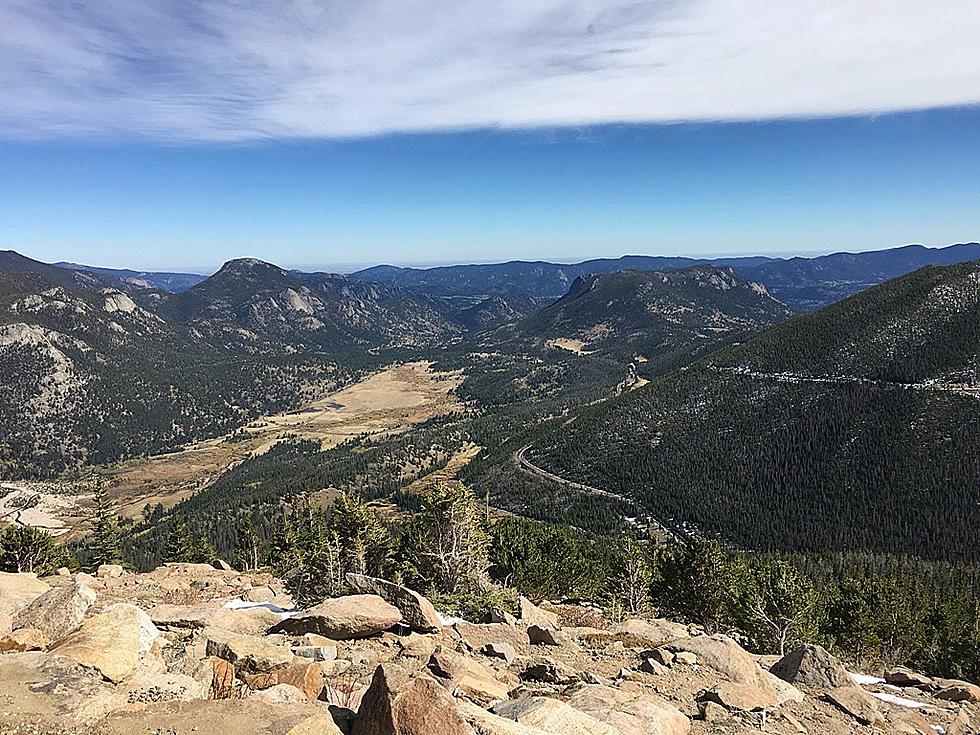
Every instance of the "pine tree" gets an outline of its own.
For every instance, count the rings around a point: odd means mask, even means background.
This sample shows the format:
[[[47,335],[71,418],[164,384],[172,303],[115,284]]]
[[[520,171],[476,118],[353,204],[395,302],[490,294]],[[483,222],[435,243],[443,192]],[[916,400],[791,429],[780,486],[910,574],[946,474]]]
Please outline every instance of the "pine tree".
[[[6,528],[0,535],[0,572],[50,574],[62,566],[69,567],[76,565],[67,549],[56,541],[48,532],[28,526],[15,525]]]
[[[105,492],[100,490],[96,494],[96,514],[92,538],[90,563],[92,568],[96,569],[103,564],[124,564],[125,560],[120,543],[120,533],[117,518],[112,511],[108,497]]]
[[[625,536],[621,542],[617,560],[617,573],[612,581],[611,597],[615,607],[620,608],[626,613],[632,616],[640,615],[648,611],[651,606],[650,591],[652,572],[649,555],[640,543],[631,536]]]
[[[179,519],[173,519],[164,549],[164,561],[171,562],[188,562],[193,560],[195,552],[194,541],[184,521]]]
[[[245,519],[238,528],[238,539],[236,549],[236,560],[239,568],[245,571],[255,571],[262,565],[264,558],[262,541],[258,535],[251,520]]]
[[[814,636],[815,632],[814,612],[817,604],[816,591],[808,579],[797,569],[785,561],[772,561],[760,560],[752,565],[750,579],[740,601],[739,615],[742,628],[756,643],[756,647],[762,651],[785,655],[787,642],[801,642]]]

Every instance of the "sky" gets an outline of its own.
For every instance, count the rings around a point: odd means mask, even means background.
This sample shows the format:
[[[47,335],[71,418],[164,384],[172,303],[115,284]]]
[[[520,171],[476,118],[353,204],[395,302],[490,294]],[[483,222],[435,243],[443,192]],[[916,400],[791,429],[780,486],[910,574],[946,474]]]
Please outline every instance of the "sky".
[[[918,241],[931,246],[980,239],[980,7],[974,0],[782,0],[660,0],[653,2],[536,0],[375,2],[184,0],[4,0],[0,28],[0,245],[36,258],[138,268],[209,271],[231,257],[254,256],[287,266],[348,268],[383,262],[409,264],[525,259],[572,260],[629,253],[702,255],[811,253],[884,248]]]

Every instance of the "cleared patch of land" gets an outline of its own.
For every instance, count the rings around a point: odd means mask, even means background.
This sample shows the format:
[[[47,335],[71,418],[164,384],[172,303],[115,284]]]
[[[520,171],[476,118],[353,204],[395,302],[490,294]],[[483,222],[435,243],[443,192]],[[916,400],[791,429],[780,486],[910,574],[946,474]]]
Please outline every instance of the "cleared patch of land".
[[[462,372],[435,372],[427,361],[392,366],[372,374],[360,381],[292,411],[260,418],[227,436],[190,445],[176,452],[122,462],[108,467],[90,468],[83,485],[105,487],[118,513],[128,517],[138,517],[145,506],[159,503],[168,508],[210,484],[226,470],[248,458],[265,452],[284,439],[317,441],[325,450],[353,436],[364,435],[380,436],[398,433],[436,416],[463,409],[454,392],[463,379]],[[87,524],[84,520],[91,516],[92,495],[90,490],[58,503],[45,501],[43,517],[38,515],[38,525],[67,527],[79,533]],[[27,490],[16,485],[19,497]]]
[[[555,338],[546,342],[547,347],[566,350],[578,354],[591,354],[591,351],[586,350],[587,343],[579,339],[563,338]]]

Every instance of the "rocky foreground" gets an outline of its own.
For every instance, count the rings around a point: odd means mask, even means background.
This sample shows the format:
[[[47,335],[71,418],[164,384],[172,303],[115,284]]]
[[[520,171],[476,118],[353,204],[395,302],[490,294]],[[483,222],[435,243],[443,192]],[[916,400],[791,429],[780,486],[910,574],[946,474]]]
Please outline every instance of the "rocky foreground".
[[[576,605],[534,605],[522,599],[519,619],[501,612],[494,623],[443,619],[423,596],[387,581],[351,575],[349,581],[358,594],[329,600],[309,610],[295,611],[279,580],[265,573],[239,573],[218,562],[215,566],[173,563],[146,574],[125,573],[120,567],[103,566],[97,576],[67,573],[40,580],[31,575],[0,574],[0,734],[185,735],[192,733],[294,735],[677,735],[708,733],[892,733],[961,735],[980,732],[980,687],[967,682],[932,679],[901,668],[879,677],[855,676],[819,646],[806,646],[779,660],[750,655],[732,640],[663,620],[631,620],[612,626],[593,609]]]

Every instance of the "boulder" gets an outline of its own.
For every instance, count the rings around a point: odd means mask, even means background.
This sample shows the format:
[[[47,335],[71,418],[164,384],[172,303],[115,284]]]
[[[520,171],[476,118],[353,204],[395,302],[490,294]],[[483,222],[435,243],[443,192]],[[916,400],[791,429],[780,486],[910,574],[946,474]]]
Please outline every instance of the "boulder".
[[[780,706],[788,702],[802,702],[805,698],[805,694],[799,689],[793,685],[777,677],[770,672],[764,670],[768,680],[775,692],[777,697],[777,704]]]
[[[48,591],[50,585],[38,579],[32,574],[19,574],[0,572],[0,633],[10,632],[13,618],[17,613],[43,594]]]
[[[12,629],[33,628],[42,633],[50,641],[58,641],[79,628],[86,613],[91,605],[95,602],[96,594],[92,589],[75,581],[51,588],[13,616]]]
[[[877,705],[877,701],[862,689],[853,684],[847,686],[831,689],[824,694],[825,698],[844,712],[848,714],[863,725],[884,725],[884,719]]]
[[[235,666],[236,670],[251,673],[265,673],[288,666],[295,659],[289,647],[266,638],[243,635],[216,628],[208,628],[204,631],[207,641],[206,648],[208,656],[214,656],[227,661]]]
[[[276,595],[275,591],[271,588],[267,586],[262,586],[258,587],[253,587],[245,591],[242,595],[242,599],[248,602],[257,603],[266,603],[271,602],[275,599]]]
[[[79,628],[56,645],[51,652],[73,659],[82,664],[99,670],[104,677],[114,682],[119,682],[131,674],[151,651],[160,635],[147,614],[133,604],[119,603],[109,607],[99,614],[88,617]]]
[[[698,702],[715,702],[730,711],[740,711],[744,712],[760,710],[764,710],[775,705],[768,692],[762,692],[755,686],[731,682],[723,682],[704,691],[698,697]]]
[[[50,645],[50,640],[42,633],[34,628],[22,628],[5,635],[0,635],[0,654],[10,652],[21,652],[45,650]]]
[[[462,621],[454,624],[452,630],[466,646],[470,650],[476,652],[482,650],[486,645],[491,644],[505,643],[511,646],[517,654],[529,654],[531,650],[527,632],[522,628],[505,624],[494,623],[486,624],[475,624]]]
[[[612,633],[617,635],[635,638],[641,644],[650,647],[657,647],[664,643],[687,637],[689,634],[686,626],[663,619],[655,619],[651,621],[640,619],[629,619],[612,629]]]
[[[527,626],[535,625],[546,628],[551,628],[555,629],[560,628],[559,619],[558,615],[552,612],[544,610],[533,603],[521,595],[518,599],[520,621]]]
[[[945,680],[943,683],[943,688],[936,692],[935,697],[943,700],[955,702],[969,702],[976,703],[980,702],[980,686],[968,682],[956,680]]]
[[[346,581],[357,593],[378,595],[401,612],[402,617],[413,630],[424,633],[438,632],[442,627],[442,622],[437,612],[430,602],[418,592],[386,580],[357,574],[346,574]]]
[[[586,685],[576,689],[568,701],[569,705],[612,727],[619,735],[686,735],[691,727],[689,719],[672,705],[645,691],[633,691],[598,685]]]
[[[307,633],[316,633],[335,640],[359,639],[375,635],[391,628],[401,620],[402,616],[399,610],[377,595],[352,595],[329,599],[299,615],[285,619],[272,628],[270,632],[282,632],[299,635]]]
[[[677,663],[691,666],[698,664],[698,659],[697,655],[689,651],[680,651],[675,654],[675,660]]]
[[[670,667],[674,662],[675,654],[664,648],[657,648],[643,653],[641,657],[651,659],[663,666]]]
[[[662,676],[668,673],[668,668],[653,658],[644,658],[640,663],[638,667],[639,671],[655,675]]]
[[[337,647],[332,645],[330,646],[296,646],[292,648],[293,654],[298,657],[309,659],[313,661],[332,661],[337,659]]]
[[[463,697],[480,704],[486,704],[507,699],[509,687],[497,678],[496,672],[480,662],[438,646],[430,659],[428,667],[438,680],[457,697]]]
[[[541,645],[558,646],[564,644],[566,641],[555,628],[533,624],[528,627],[527,631],[529,642],[533,645]]]
[[[281,617],[265,608],[235,609],[220,607],[190,606],[163,604],[150,609],[148,613],[156,626],[164,630],[202,629],[208,627],[214,627],[249,635],[260,635],[281,621]]]
[[[496,715],[480,707],[465,700],[460,700],[457,704],[457,708],[464,719],[472,728],[476,735],[554,735],[554,734],[528,725],[524,725],[510,719]]]
[[[98,567],[96,576],[101,579],[111,579],[121,577],[125,572],[123,566],[116,564],[103,564]]]
[[[933,685],[933,679],[904,667],[897,667],[884,672],[884,678],[887,683],[895,686],[904,687],[912,687],[925,688]]]
[[[288,684],[301,691],[306,700],[315,701],[319,698],[325,683],[325,675],[322,669],[316,663],[309,661],[295,661],[283,669],[276,671],[277,685]]]
[[[362,697],[360,706],[350,735],[466,735],[470,735],[470,728],[462,718],[447,691],[431,677],[412,673],[393,665],[389,664],[377,667],[369,687]]]
[[[281,703],[273,705],[258,696],[239,700],[172,702],[162,702],[151,704],[137,710],[128,710],[112,714],[103,725],[105,735],[132,735],[136,733],[190,733],[234,735],[342,735],[330,714],[313,704]]]
[[[223,560],[217,559],[212,562],[211,566],[215,569],[221,571],[234,571],[233,567]]]
[[[136,703],[145,703],[168,700],[181,700],[185,701],[207,698],[210,692],[210,686],[201,680],[184,674],[140,668],[129,677],[117,688],[125,693],[129,702]]]
[[[850,676],[838,660],[823,648],[817,645],[806,644],[786,655],[770,668],[771,673],[783,680],[796,685],[804,685],[820,691],[850,686],[854,684]]]
[[[505,642],[490,642],[481,649],[481,653],[487,657],[500,659],[509,664],[513,661],[516,655],[513,646]]]
[[[74,724],[91,725],[127,703],[126,695],[104,679],[95,669],[84,666],[69,658],[40,652],[8,653],[0,657],[0,699],[3,703],[3,716],[14,715],[36,716],[39,712],[69,718]]]
[[[537,656],[520,662],[520,676],[522,680],[541,682],[553,684],[566,684],[575,682],[579,679],[578,675],[571,669],[563,664],[543,656]]]
[[[728,681],[755,687],[760,696],[765,696],[769,702],[768,706],[774,706],[777,701],[776,695],[766,675],[751,656],[735,642],[726,636],[694,636],[677,640],[667,646],[671,651],[677,653],[677,661],[683,661],[682,653],[692,653],[696,655],[699,662],[713,669],[724,676]]]
[[[309,700],[304,693],[296,687],[289,684],[278,684],[266,689],[255,691],[248,695],[248,699],[264,702],[271,704],[294,703],[301,703]]]
[[[616,728],[562,701],[548,697],[535,696],[522,699],[509,701],[492,708],[494,713],[522,724],[558,735],[623,735]]]

